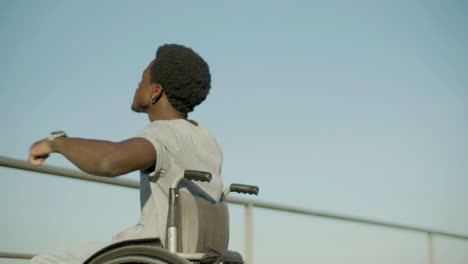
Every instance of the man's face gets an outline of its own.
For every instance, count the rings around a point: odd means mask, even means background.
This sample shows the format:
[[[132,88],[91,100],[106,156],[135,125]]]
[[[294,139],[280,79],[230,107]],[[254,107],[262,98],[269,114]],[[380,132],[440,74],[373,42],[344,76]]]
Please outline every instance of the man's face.
[[[153,91],[153,84],[150,83],[150,70],[151,66],[154,62],[153,60],[144,71],[142,75],[142,78],[135,92],[133,103],[131,107],[132,110],[136,112],[147,112],[147,110],[151,105],[151,99]]]

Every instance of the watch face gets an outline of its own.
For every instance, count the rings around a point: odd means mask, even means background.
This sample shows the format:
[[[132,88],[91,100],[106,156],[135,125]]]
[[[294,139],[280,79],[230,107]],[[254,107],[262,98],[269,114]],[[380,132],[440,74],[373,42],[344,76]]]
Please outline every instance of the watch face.
[[[54,138],[59,137],[66,137],[66,133],[63,131],[53,131],[55,132],[51,132],[50,135],[51,136]]]

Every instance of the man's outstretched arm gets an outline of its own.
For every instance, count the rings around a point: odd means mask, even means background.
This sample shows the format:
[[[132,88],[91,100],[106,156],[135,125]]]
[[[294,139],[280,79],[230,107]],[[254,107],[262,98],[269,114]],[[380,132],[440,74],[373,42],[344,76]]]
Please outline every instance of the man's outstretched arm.
[[[51,152],[59,152],[79,168],[85,172],[96,175],[113,177],[137,170],[145,169],[153,166],[156,162],[156,152],[153,146],[148,140],[141,138],[134,138],[120,142],[113,142],[107,141],[76,138],[61,137],[54,140],[53,149],[49,146],[47,139],[41,140],[33,144],[30,149],[29,158],[29,162],[34,165],[41,165]]]

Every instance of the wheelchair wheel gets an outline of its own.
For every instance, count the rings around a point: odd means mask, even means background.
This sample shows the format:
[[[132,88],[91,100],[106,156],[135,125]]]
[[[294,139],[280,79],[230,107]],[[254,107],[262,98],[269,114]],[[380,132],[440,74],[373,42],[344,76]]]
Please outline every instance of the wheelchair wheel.
[[[152,246],[146,245],[129,245],[122,247],[118,248],[105,252],[91,260],[88,264],[128,264],[132,263],[151,264],[189,264],[190,262],[164,249]]]

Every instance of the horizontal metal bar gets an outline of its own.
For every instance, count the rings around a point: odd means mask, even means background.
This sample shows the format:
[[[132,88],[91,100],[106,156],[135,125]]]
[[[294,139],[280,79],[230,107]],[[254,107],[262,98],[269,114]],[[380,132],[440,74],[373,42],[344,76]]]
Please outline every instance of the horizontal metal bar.
[[[373,225],[410,231],[425,233],[430,233],[448,237],[468,240],[468,236],[458,234],[439,231],[430,229],[398,224],[375,220],[363,218],[353,217],[344,215],[321,211],[311,210],[290,206],[284,206],[265,202],[255,201],[244,199],[227,198],[227,201],[234,204],[245,205],[252,203],[255,207],[274,210],[284,212],[295,213],[297,214],[308,215],[326,218],[360,223]]]
[[[34,166],[25,161],[7,157],[0,156],[0,166],[8,167],[12,168],[49,174],[82,180],[97,182],[120,186],[134,188],[139,189],[139,183],[135,181],[107,177],[97,176],[92,175],[76,170],[59,167],[55,166],[47,165]]]
[[[279,211],[320,217],[367,224],[410,231],[426,233],[432,233],[433,235],[437,235],[455,238],[468,240],[468,236],[464,235],[446,232],[406,225],[398,224],[375,220],[348,216],[344,215],[321,211],[304,209],[296,207],[280,205],[271,203],[243,199],[231,198],[227,197],[226,201],[233,204],[246,205],[251,203],[256,207]],[[44,173],[83,180],[92,181],[114,185],[135,188],[139,188],[139,183],[133,181],[120,179],[95,176],[84,173],[80,171],[47,165],[34,166],[25,161],[6,157],[0,155],[0,166]]]
[[[35,256],[34,254],[16,253],[0,252],[0,258],[4,258],[21,259],[30,259],[34,257]]]

